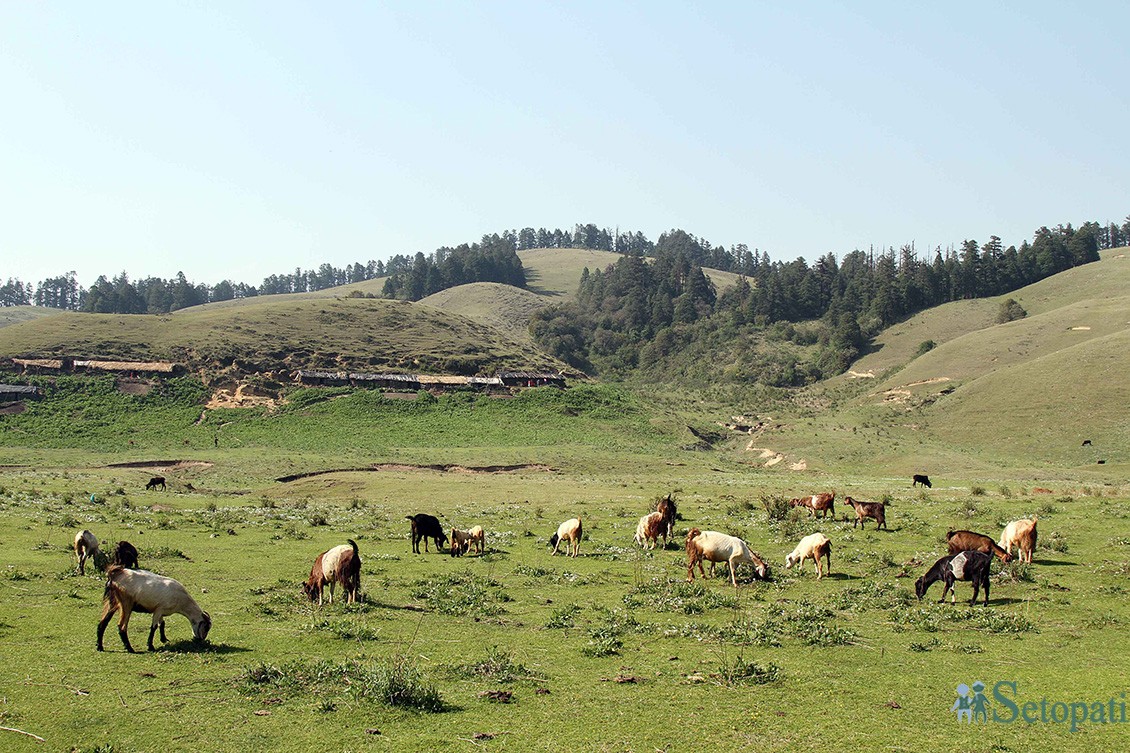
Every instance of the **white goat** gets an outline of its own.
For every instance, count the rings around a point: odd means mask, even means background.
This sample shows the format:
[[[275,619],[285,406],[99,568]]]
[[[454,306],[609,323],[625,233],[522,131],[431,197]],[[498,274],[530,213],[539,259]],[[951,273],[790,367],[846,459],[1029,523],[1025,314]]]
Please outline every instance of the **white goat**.
[[[78,563],[79,575],[85,575],[85,563],[87,559],[92,559],[99,550],[99,541],[91,531],[85,529],[75,535],[73,546]]]
[[[108,578],[104,595],[104,607],[97,631],[97,650],[102,651],[104,632],[115,611],[121,610],[118,626],[119,635],[127,651],[134,652],[129,640],[127,631],[130,615],[135,610],[153,614],[148,640],[148,650],[154,650],[154,634],[159,628],[162,642],[167,642],[164,617],[173,614],[182,614],[191,622],[194,638],[198,642],[205,642],[212,623],[209,614],[203,611],[178,581],[143,570],[131,570],[112,565],[107,570]]]
[[[768,568],[759,555],[751,551],[746,542],[738,537],[714,531],[702,531],[693,527],[687,534],[686,547],[688,558],[688,582],[694,580],[693,569],[697,563],[701,575],[705,577],[703,560],[711,562],[711,571],[713,575],[715,563],[728,562],[732,583],[736,588],[736,565],[742,563],[752,564],[757,572],[757,577],[763,580],[768,577]]]
[[[577,517],[561,523],[556,533],[551,536],[549,544],[553,549],[551,556],[557,553],[560,544],[563,540],[569,542],[569,556],[576,557],[579,552],[579,546],[583,532],[581,519]]]
[[[796,548],[786,558],[786,568],[790,568],[794,565],[801,566],[805,559],[812,558],[815,566],[818,580],[823,576],[820,559],[826,556],[828,572],[830,575],[831,565],[830,559],[831,549],[831,543],[828,537],[821,533],[814,533],[801,539]]]
[[[1030,519],[1022,519],[1010,522],[1003,531],[999,546],[1011,555],[1013,545],[1017,548],[1019,559],[1023,562],[1031,563],[1033,553],[1036,547],[1037,539],[1037,529],[1038,515]]]

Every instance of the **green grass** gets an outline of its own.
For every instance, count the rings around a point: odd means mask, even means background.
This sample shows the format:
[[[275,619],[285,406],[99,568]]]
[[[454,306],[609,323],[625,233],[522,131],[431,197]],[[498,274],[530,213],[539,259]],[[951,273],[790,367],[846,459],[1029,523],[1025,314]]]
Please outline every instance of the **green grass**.
[[[427,440],[428,412],[400,426],[374,402],[303,401],[289,416],[247,418],[245,430],[283,418],[252,451],[213,447],[214,467],[170,470],[171,492],[142,492],[136,482],[148,469],[97,468],[107,452],[44,449],[47,462],[0,471],[0,541],[4,552],[0,630],[7,658],[0,670],[2,724],[42,735],[55,748],[110,746],[115,750],[192,749],[204,738],[216,749],[458,749],[471,739],[506,749],[558,749],[558,730],[568,727],[575,750],[689,749],[705,736],[713,746],[789,750],[901,748],[1120,750],[1125,732],[1095,725],[1073,734],[1060,725],[960,727],[948,711],[958,682],[1015,680],[1028,695],[1088,699],[1121,693],[1129,664],[1125,634],[1130,549],[1109,533],[1128,499],[1047,479],[1059,496],[1042,500],[1012,481],[1007,498],[991,482],[975,497],[969,485],[920,493],[865,474],[794,476],[732,464],[718,453],[678,451],[659,433],[613,450],[595,438],[647,432],[648,413],[615,391],[599,388],[588,393],[530,393],[528,400],[446,407],[461,430],[415,450],[420,459],[442,464],[469,451],[454,438],[464,431],[483,434],[481,454],[510,452],[494,425],[505,423],[521,438],[542,424],[548,435],[535,452],[550,455],[554,436],[572,446],[558,472],[466,474],[407,469],[320,475],[285,484],[270,480],[299,459],[333,463],[344,442],[315,454],[301,434],[328,441],[322,427],[338,425],[362,445],[383,431],[404,445]],[[208,648],[195,648],[181,616],[168,620],[171,643],[152,654],[125,655],[110,630],[105,654],[92,649],[103,585],[98,575],[74,576],[70,539],[83,526],[110,542],[126,537],[140,548],[142,565],[180,579],[215,620]],[[941,534],[955,525],[996,534],[1003,522],[1039,511],[1043,547],[1027,570],[995,577],[990,608],[914,601],[911,581],[943,553]],[[676,490],[683,532],[690,525],[739,533],[772,564],[773,582],[753,582],[744,571],[736,591],[725,574],[686,585],[682,547],[642,552],[631,542],[636,522],[658,494]],[[789,515],[771,523],[760,500],[834,487],[866,500],[890,496],[889,533]],[[364,603],[313,608],[297,588],[315,555],[350,536],[362,551]],[[481,524],[488,530],[485,556],[411,555],[404,515],[420,511],[438,513],[446,526]],[[823,580],[782,566],[796,539],[817,529],[833,538],[833,574]],[[545,542],[560,520],[580,513],[587,532],[578,558],[549,557]],[[144,644],[145,615],[132,620],[134,644]],[[31,749],[35,742],[12,735],[4,749]],[[492,703],[481,693],[513,692],[509,703]],[[820,714],[798,699],[820,698]],[[367,429],[356,417],[378,412]],[[860,718],[883,720],[863,731]],[[577,419],[591,428],[570,434]]]

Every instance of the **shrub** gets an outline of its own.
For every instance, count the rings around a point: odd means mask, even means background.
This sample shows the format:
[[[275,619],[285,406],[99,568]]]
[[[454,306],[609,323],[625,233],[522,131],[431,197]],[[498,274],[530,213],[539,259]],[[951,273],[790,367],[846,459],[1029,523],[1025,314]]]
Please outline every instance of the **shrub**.
[[[1001,324],[1021,319],[1027,317],[1027,312],[1016,300],[1009,298],[1001,304],[998,310],[996,321]]]
[[[932,340],[928,339],[920,343],[916,351],[915,356],[916,357],[923,355],[936,347],[936,343]]]
[[[792,509],[788,499],[781,495],[762,495],[761,500],[762,504],[766,510],[769,522],[778,521],[782,521],[787,520]]]

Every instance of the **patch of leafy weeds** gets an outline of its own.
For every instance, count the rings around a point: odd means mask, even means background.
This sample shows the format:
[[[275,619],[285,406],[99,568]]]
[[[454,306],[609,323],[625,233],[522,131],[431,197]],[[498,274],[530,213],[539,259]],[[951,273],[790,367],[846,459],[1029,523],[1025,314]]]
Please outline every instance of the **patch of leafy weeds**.
[[[499,582],[476,574],[463,572],[443,575],[418,580],[412,585],[411,598],[422,600],[428,608],[440,614],[453,615],[496,616],[504,611],[501,603],[511,601]]]
[[[576,616],[582,611],[582,607],[574,604],[570,604],[556,609],[545,626],[548,629],[564,629],[571,628],[576,626]]]
[[[888,582],[871,581],[859,586],[849,586],[833,596],[828,602],[832,608],[843,611],[861,612],[879,609],[891,609],[897,607],[909,605],[913,599],[912,593],[894,583]]]
[[[561,585],[581,585],[588,582],[587,578],[577,573],[565,570],[560,571],[544,567],[520,564],[513,569],[514,574],[524,576],[530,582],[543,581]]]
[[[244,694],[253,695],[262,693],[319,696],[325,699],[347,694],[360,701],[374,702],[393,707],[432,713],[449,710],[437,687],[425,679],[419,669],[407,657],[395,657],[382,661],[355,659],[338,662],[321,659],[309,661],[297,660],[280,664],[261,662],[247,667],[234,679],[234,686]]]
[[[603,657],[619,654],[623,646],[623,636],[627,634],[641,632],[651,629],[651,626],[641,622],[624,610],[616,609],[600,608],[601,621],[589,628],[589,641],[581,650],[584,655],[592,657]]]
[[[753,662],[746,661],[741,653],[732,659],[722,658],[719,663],[717,672],[710,675],[718,684],[729,687],[748,685],[762,685],[779,681],[783,676],[783,672],[779,666],[771,662],[763,666]]]
[[[648,607],[659,612],[671,612],[692,615],[702,614],[709,609],[723,608],[736,609],[740,603],[735,595],[708,588],[701,582],[684,583],[653,579],[636,586],[623,597],[624,604],[629,608]]]
[[[322,618],[309,623],[305,628],[311,631],[326,632],[342,640],[374,641],[380,639],[380,631],[361,623],[355,619],[334,619]]]
[[[460,678],[488,680],[499,683],[510,683],[522,681],[543,682],[545,678],[537,675],[527,667],[515,661],[512,652],[501,649],[497,646],[492,646],[482,658],[465,663],[444,665],[444,669],[449,676]]]

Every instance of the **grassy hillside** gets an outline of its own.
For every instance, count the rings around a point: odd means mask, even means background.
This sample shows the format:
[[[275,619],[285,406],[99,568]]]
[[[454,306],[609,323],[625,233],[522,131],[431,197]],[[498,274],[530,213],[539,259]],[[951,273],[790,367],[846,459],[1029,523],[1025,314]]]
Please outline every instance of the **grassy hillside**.
[[[56,309],[33,306],[16,306],[14,307],[0,307],[0,328],[27,321],[31,321],[43,317],[61,313]]]
[[[1049,465],[1071,470],[1084,480],[1113,481],[1130,469],[1130,381],[1123,377],[1130,369],[1130,263],[1123,248],[1102,253],[1102,261],[1067,271],[1000,298],[952,303],[922,313],[884,332],[877,340],[878,349],[855,362],[848,373],[810,392],[809,404],[824,408],[789,422],[776,435],[761,442],[792,456],[831,466],[868,461],[897,475],[927,468],[973,475],[1007,467],[1037,472]],[[1030,314],[1025,319],[996,325],[996,311],[1005,298],[1018,299]],[[934,340],[939,346],[916,358],[917,347],[925,340]],[[1092,439],[1093,447],[1081,448],[1082,439]]]
[[[489,371],[500,368],[555,368],[559,365],[534,349],[494,329],[461,316],[410,303],[358,298],[304,299],[282,296],[253,299],[238,307],[194,307],[163,316],[65,313],[0,329],[0,355],[13,356],[69,354],[134,359],[172,359],[206,370],[288,371],[300,367],[380,369],[419,371]]]
[[[444,290],[422,299],[420,304],[460,315],[483,323],[509,335],[519,341],[529,342],[528,326],[534,312],[548,304],[550,299],[545,296],[512,286],[495,283],[473,283]]]

